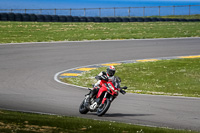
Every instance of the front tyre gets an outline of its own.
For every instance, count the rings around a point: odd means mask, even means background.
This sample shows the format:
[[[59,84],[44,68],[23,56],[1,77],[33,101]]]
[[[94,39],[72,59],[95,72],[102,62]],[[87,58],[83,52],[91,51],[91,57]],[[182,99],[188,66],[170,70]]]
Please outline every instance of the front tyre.
[[[79,111],[81,114],[85,114],[89,111],[86,106],[87,106],[86,103],[86,99],[84,99],[80,105],[79,110]]]
[[[97,110],[97,115],[100,116],[104,115],[107,111],[109,108],[111,103],[109,99],[107,98],[105,102],[103,103],[105,104],[101,104]]]

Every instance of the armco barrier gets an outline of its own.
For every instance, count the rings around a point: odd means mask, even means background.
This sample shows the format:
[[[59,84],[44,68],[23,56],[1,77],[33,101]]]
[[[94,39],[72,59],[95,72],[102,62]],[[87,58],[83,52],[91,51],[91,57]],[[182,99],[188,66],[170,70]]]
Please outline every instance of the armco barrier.
[[[155,22],[159,21],[163,22],[168,21],[185,22],[195,22],[200,21],[200,19],[187,19],[163,18],[151,18],[133,17],[82,17],[74,16],[70,16],[46,15],[40,15],[30,14],[12,13],[0,13],[0,21],[23,21],[40,22]]]

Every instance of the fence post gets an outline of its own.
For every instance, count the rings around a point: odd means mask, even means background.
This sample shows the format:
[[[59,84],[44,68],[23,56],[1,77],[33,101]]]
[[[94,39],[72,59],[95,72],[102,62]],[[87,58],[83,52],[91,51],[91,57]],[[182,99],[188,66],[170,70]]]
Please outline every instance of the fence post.
[[[42,14],[42,9],[40,9],[40,14]]]
[[[145,7],[143,7],[143,16],[145,16]]]
[[[84,16],[86,16],[86,8],[84,8]]]
[[[56,9],[54,9],[55,11],[55,16],[56,14]]]
[[[130,16],[130,8],[129,6],[128,10],[129,18]]]
[[[160,5],[159,7],[159,17],[160,15]]]
[[[191,5],[189,5],[189,17],[190,15],[190,9]]]
[[[71,15],[71,11],[72,9],[70,7],[70,17]]]
[[[28,9],[25,9],[25,15],[27,10]]]
[[[101,17],[101,8],[99,8],[99,17]]]
[[[115,16],[115,6],[114,8],[114,18]]]

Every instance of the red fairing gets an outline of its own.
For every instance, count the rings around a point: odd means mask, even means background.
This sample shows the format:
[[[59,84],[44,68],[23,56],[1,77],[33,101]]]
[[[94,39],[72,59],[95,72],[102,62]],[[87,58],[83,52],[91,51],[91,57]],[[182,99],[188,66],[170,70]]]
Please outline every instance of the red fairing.
[[[102,103],[103,105],[106,100],[106,98],[103,98]]]
[[[104,80],[101,80],[100,84],[101,86],[105,84],[106,83],[108,82]]]
[[[102,79],[101,84],[100,82],[101,88],[100,87],[99,91],[97,95],[97,99],[98,98],[103,94],[101,93],[108,91],[107,87],[106,86],[104,82],[103,84],[102,80],[103,81]],[[115,86],[111,83],[113,82],[106,82],[106,84],[107,84],[111,85],[114,89],[115,90],[111,89],[110,89],[109,93],[112,95],[116,95],[117,97],[118,93],[117,91],[119,91],[119,89],[114,87]],[[102,103],[104,103],[103,101]],[[104,99],[104,101],[105,101],[105,100]]]
[[[107,88],[105,84],[103,82],[102,84],[103,79],[100,84],[101,85],[101,89],[100,87],[99,91],[97,95],[97,98],[99,98],[104,91],[107,91]]]

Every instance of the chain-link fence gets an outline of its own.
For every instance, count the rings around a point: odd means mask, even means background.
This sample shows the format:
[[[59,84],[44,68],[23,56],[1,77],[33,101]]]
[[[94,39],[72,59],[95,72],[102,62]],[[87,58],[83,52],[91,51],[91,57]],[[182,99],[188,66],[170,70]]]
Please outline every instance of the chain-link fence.
[[[76,9],[72,8],[66,9],[0,9],[0,13],[6,12],[7,13],[17,13],[34,14],[53,15],[68,15],[72,16],[99,17],[110,17],[123,16],[125,17],[130,16],[128,17],[135,16],[157,16],[176,15],[187,15],[200,14],[200,5],[182,5],[178,6],[161,6],[141,7],[122,7],[102,8],[82,8]]]

